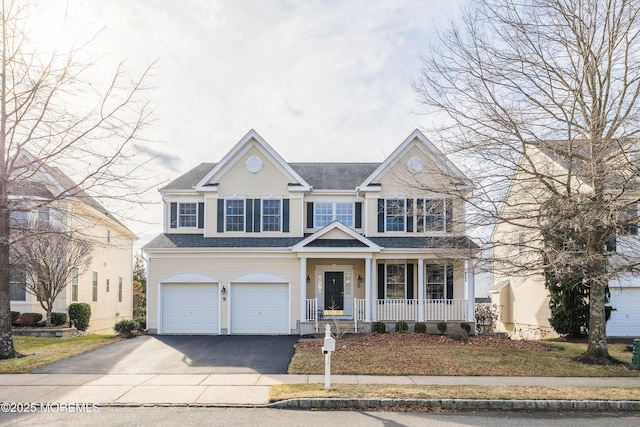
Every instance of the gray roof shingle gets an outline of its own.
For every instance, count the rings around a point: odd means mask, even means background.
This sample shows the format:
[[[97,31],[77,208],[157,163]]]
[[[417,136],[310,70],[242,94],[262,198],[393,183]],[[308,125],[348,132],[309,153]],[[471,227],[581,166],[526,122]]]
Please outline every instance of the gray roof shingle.
[[[201,234],[161,234],[145,245],[144,249],[208,248],[288,248],[300,242],[305,237],[287,237],[275,238],[253,237],[205,237]],[[472,240],[465,236],[453,236],[451,237],[370,237],[371,241],[384,248],[403,249],[476,249],[480,248]],[[316,239],[306,247],[325,247],[344,248],[367,247],[361,242],[356,240],[342,239]]]

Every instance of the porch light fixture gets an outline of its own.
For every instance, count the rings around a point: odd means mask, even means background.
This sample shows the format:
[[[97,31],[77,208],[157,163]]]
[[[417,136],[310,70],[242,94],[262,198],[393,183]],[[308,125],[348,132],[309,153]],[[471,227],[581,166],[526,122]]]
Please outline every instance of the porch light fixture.
[[[306,282],[309,283],[310,283],[311,280],[309,275],[307,275],[306,278]]]
[[[361,275],[358,275],[357,280],[357,287],[360,288],[362,283],[362,279],[363,280]]]
[[[224,294],[227,292],[226,288],[224,285],[221,290],[221,293]]]

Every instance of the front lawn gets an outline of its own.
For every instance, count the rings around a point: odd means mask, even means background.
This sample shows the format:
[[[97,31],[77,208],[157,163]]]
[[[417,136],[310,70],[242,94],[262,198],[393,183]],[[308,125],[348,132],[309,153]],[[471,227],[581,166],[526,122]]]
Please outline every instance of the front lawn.
[[[84,335],[68,338],[48,338],[21,336],[13,336],[14,348],[25,357],[4,360],[0,360],[0,374],[15,373],[26,373],[45,365],[77,355],[93,349],[119,341],[121,338],[111,335]]]
[[[609,344],[610,354],[625,364],[608,366],[586,365],[573,360],[586,349],[586,344],[542,341],[512,341],[508,339],[488,336],[470,337],[469,341],[459,341],[447,337],[414,333],[388,333],[384,334],[363,334],[346,336],[336,341],[336,351],[332,354],[331,367],[332,374],[387,375],[436,375],[479,376],[565,376],[588,377],[640,376],[640,372],[629,369],[628,365],[631,361],[631,352],[624,352],[625,344]],[[299,342],[289,367],[289,374],[324,374],[324,356],[321,350],[323,340]]]

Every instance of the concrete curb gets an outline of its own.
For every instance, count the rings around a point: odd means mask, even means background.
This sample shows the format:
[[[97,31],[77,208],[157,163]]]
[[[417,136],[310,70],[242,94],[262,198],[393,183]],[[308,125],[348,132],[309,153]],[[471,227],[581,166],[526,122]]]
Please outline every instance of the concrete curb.
[[[428,409],[457,410],[512,410],[563,411],[567,410],[576,411],[623,411],[627,412],[640,411],[640,401],[594,400],[492,400],[470,399],[343,399],[292,399],[273,403],[265,406],[267,407],[283,409],[325,409],[329,410],[340,409],[380,409],[396,407],[416,407]]]

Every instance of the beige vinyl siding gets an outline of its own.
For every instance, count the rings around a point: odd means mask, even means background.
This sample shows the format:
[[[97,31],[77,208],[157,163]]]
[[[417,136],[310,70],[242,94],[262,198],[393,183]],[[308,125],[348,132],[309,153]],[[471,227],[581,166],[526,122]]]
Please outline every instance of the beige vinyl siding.
[[[288,189],[289,179],[272,163],[268,157],[255,147],[253,147],[248,151],[219,179],[218,192],[221,196],[236,194],[254,198],[269,194],[280,195],[284,195],[288,193]],[[263,163],[262,169],[256,173],[249,172],[245,166],[246,160],[253,155],[257,156],[262,159]]]
[[[253,273],[268,273],[278,276],[291,284],[291,310],[292,328],[299,319],[299,275],[300,267],[299,260],[292,255],[281,257],[270,257],[266,255],[243,253],[235,255],[227,253],[209,254],[185,254],[185,257],[165,255],[156,256],[148,253],[150,275],[149,279],[148,298],[149,304],[147,316],[148,328],[157,330],[158,310],[158,284],[163,280],[177,274],[186,273],[195,273],[204,275],[219,281],[220,285],[229,288],[229,283],[242,276]],[[226,329],[228,324],[229,308],[228,298],[227,301],[221,301],[221,329]]]

